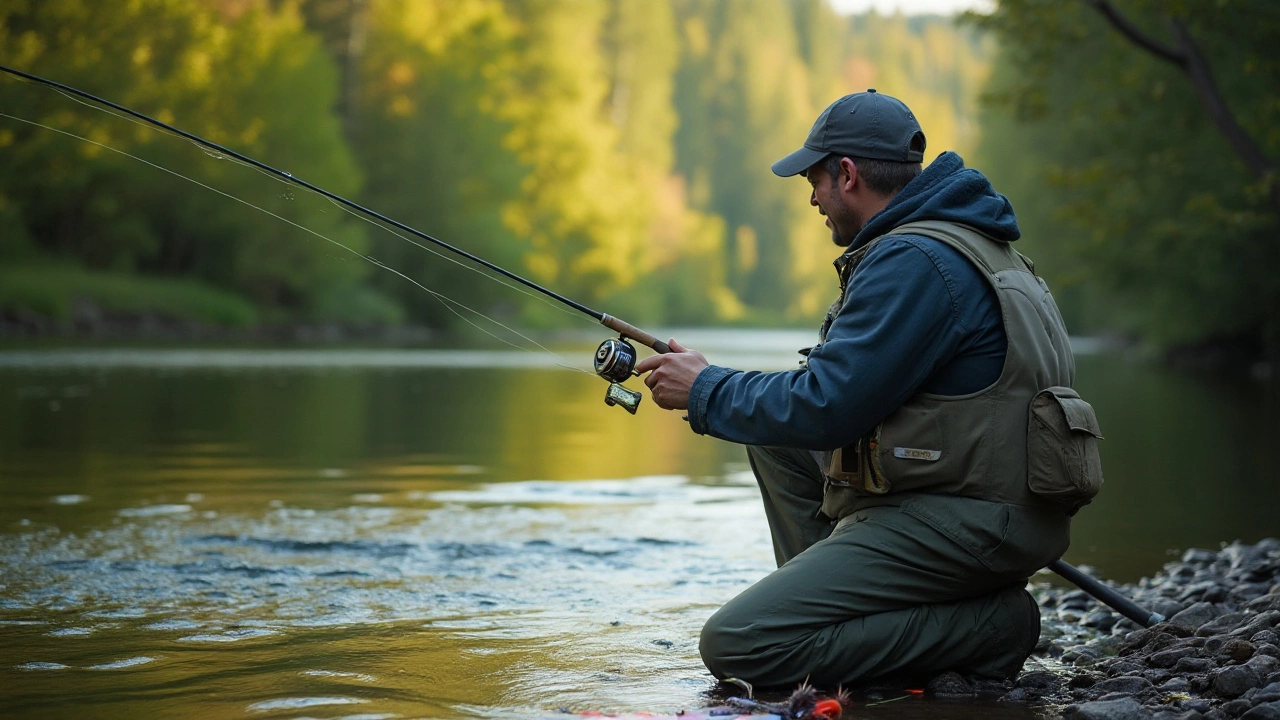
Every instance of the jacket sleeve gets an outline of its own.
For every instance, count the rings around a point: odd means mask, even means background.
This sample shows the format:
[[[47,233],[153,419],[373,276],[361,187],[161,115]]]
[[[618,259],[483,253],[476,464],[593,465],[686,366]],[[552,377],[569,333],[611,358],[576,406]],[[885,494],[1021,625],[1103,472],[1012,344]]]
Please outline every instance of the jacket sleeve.
[[[779,372],[745,372],[714,366],[702,370],[691,389],[688,417],[693,431],[738,443],[827,450],[843,447],[863,435],[917,391],[930,375],[956,353],[968,329],[963,326],[956,297],[956,280],[930,244],[909,236],[897,236],[879,241],[854,271],[843,303],[822,344],[809,355],[806,368]]]

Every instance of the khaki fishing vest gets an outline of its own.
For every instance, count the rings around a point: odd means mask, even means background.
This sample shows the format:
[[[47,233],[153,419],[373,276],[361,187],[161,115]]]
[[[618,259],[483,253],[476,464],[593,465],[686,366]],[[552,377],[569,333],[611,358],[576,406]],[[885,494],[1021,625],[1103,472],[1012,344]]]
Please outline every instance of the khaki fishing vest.
[[[897,504],[896,493],[919,492],[955,495],[1028,506],[1054,505],[1072,514],[1096,494],[1103,480],[1095,441],[1101,437],[1093,409],[1070,388],[1076,371],[1066,328],[1046,284],[1034,274],[1033,264],[1007,243],[994,241],[967,226],[937,221],[908,223],[850,253],[841,268],[842,287],[873,243],[893,235],[919,235],[942,241],[965,256],[984,276],[996,292],[1009,345],[1000,379],[983,390],[963,396],[944,396],[921,392],[911,397],[870,432],[852,445],[824,454],[824,514],[836,519],[870,505]]]

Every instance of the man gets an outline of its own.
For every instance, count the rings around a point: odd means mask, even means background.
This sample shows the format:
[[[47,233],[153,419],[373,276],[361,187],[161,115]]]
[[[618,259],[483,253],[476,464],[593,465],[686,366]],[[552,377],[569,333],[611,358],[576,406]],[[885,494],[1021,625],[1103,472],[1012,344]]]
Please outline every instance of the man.
[[[1028,489],[1028,407],[1048,387],[1056,398],[1071,398],[1074,367],[1065,330],[1053,301],[1027,261],[1008,246],[1020,235],[1010,203],[955,154],[946,151],[922,172],[925,137],[909,108],[894,98],[870,90],[838,99],[819,116],[802,147],[771,166],[778,176],[803,175],[835,244],[848,250],[836,261],[841,290],[802,369],[783,372],[744,372],[708,365],[703,355],[670,341],[674,353],[647,358],[637,366],[659,407],[687,410],[692,430],[746,445],[763,497],[779,568],[712,615],[701,635],[702,658],[713,674],[768,685],[790,685],[806,680],[829,687],[889,674],[926,674],[952,670],[991,678],[1016,675],[1039,639],[1039,609],[1024,587],[1030,575],[1062,554],[1069,542],[1069,516],[1087,496],[1057,502]],[[1091,408],[1070,429],[1097,431]],[[1034,465],[1062,450],[1056,445],[1032,460]]]

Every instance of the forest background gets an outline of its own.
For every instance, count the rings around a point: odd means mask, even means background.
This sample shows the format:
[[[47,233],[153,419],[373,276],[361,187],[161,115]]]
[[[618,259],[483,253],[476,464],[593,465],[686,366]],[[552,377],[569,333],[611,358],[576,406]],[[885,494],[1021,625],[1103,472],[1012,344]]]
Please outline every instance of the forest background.
[[[822,0],[15,0],[0,7],[0,62],[100,95],[282,169],[638,325],[809,325],[834,296],[833,248],[800,180],[775,178],[768,164],[798,146],[821,108],[840,95],[872,87],[908,102],[929,136],[926,160],[955,149],[1013,200],[1025,237],[1017,244],[1053,287],[1073,333],[1120,334],[1157,349],[1227,344],[1254,358],[1280,351],[1280,197],[1272,161],[1280,150],[1280,5],[1271,1],[1003,0],[989,17],[839,15]],[[162,133],[92,109],[46,88],[4,77],[0,84],[0,314],[7,329],[74,328],[83,315],[157,315],[209,327],[247,328],[306,323],[353,327],[463,328],[461,304],[520,327],[557,327],[565,317],[308,193]],[[1200,58],[1221,99],[1216,117],[1198,76],[1175,58]],[[1223,108],[1256,151],[1252,161],[1223,129]],[[113,150],[123,151],[226,193],[211,192]],[[275,220],[232,198],[262,207],[290,222]]]

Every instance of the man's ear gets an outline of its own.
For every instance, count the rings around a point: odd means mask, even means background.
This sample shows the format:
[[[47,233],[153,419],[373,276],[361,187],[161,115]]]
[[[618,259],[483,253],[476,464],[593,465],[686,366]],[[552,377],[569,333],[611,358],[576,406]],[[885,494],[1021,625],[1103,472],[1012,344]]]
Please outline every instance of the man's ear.
[[[843,157],[840,162],[840,166],[842,171],[841,176],[838,180],[840,190],[851,193],[858,180],[858,168],[849,157]]]

